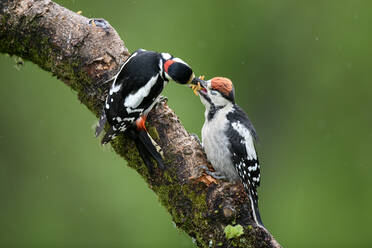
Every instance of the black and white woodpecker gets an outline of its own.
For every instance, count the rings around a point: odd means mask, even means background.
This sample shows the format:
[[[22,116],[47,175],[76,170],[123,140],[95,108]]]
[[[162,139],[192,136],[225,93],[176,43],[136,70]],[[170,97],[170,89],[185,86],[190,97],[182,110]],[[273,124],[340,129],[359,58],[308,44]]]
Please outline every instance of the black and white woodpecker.
[[[162,91],[168,82],[171,80],[181,84],[186,84],[191,83],[195,76],[190,66],[179,58],[174,57],[168,53],[161,53],[139,49],[130,56],[121,67],[119,71],[112,79],[113,82],[106,99],[103,112],[96,130],[96,138],[102,131],[107,120],[111,126],[102,139],[101,143],[105,144],[109,142],[113,139],[120,133],[126,132],[135,142],[142,158],[148,167],[149,156],[154,158],[158,163],[162,167],[162,160],[151,139],[146,130],[145,123],[147,115],[157,102]]]
[[[250,200],[254,220],[259,226],[264,227],[262,223],[258,207],[258,201],[257,188],[260,184],[260,166],[254,144],[254,141],[258,138],[255,130],[251,122],[246,114],[235,102],[234,88],[232,82],[228,78],[220,77],[216,77],[206,81],[199,79],[194,79],[192,89],[198,90],[201,101],[205,107],[205,121],[202,130],[202,145],[208,158],[216,172],[207,172],[217,178],[225,178],[232,182],[237,182],[241,181]]]

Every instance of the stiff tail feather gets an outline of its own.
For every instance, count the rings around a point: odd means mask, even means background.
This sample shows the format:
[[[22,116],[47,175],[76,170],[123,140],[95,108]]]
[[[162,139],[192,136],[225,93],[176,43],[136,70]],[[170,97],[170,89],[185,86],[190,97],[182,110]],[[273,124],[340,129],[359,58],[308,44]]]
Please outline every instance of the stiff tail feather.
[[[154,165],[151,161],[151,156],[157,163],[159,168],[163,170],[165,168],[164,166],[162,157],[152,142],[150,137],[146,130],[140,130],[128,129],[128,133],[129,135],[134,141],[138,150],[139,154],[148,168],[150,172],[150,174],[153,170]]]
[[[105,134],[101,141],[101,144],[104,145],[108,143],[113,139],[116,137],[116,131],[113,130],[113,127],[110,127],[110,128]]]
[[[250,199],[252,211],[253,213],[253,217],[257,225],[261,227],[265,228],[262,222],[260,214],[258,207],[258,202],[257,198],[254,198],[253,192],[248,194]]]

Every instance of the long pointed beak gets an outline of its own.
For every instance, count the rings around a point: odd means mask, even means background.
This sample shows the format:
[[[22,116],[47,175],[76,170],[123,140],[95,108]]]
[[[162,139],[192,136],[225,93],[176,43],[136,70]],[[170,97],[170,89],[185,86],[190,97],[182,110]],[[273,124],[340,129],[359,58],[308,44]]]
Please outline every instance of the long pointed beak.
[[[191,87],[195,95],[198,96],[198,91],[199,91],[206,88],[207,86],[207,82],[204,81],[204,76],[199,77],[201,78],[196,78],[196,77],[192,80],[191,84],[190,88]]]
[[[201,87],[206,88],[207,86],[207,82],[200,78],[196,78],[196,77],[192,80],[191,84],[198,85],[198,83],[199,83]]]

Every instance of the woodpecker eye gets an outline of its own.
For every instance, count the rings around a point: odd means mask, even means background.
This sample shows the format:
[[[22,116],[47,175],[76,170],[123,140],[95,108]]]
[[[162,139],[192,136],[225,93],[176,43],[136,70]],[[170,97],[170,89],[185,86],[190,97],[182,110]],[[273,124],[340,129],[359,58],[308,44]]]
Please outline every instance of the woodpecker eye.
[[[210,94],[213,95],[217,95],[217,91],[215,90],[210,90]]]

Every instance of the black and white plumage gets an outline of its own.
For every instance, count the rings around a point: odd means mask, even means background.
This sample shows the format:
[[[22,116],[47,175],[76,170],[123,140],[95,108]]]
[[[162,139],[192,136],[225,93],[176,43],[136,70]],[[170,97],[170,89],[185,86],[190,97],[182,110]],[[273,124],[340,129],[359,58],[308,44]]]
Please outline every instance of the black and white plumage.
[[[233,182],[241,181],[246,191],[251,203],[255,222],[259,225],[263,227],[258,207],[258,201],[257,188],[260,184],[260,166],[254,144],[254,141],[258,138],[255,130],[246,113],[235,103],[234,96],[234,87],[229,79],[221,77],[215,77],[208,81],[197,79],[193,81],[201,83],[202,88],[199,92],[201,102],[206,106],[205,117],[205,122],[202,129],[202,143],[208,159],[218,174]]]
[[[100,143],[106,144],[116,137],[120,133],[130,131],[130,135],[132,139],[141,138],[143,141],[150,138],[146,131],[145,124],[147,115],[156,103],[158,98],[168,81],[173,80],[181,84],[186,84],[191,82],[194,77],[193,71],[183,60],[174,57],[168,53],[161,53],[139,49],[132,54],[125,62],[118,73],[114,76],[112,85],[106,99],[103,112],[96,130],[97,137],[102,131],[106,121],[111,125]],[[151,151],[153,147],[149,147],[147,150],[156,155],[155,151]],[[146,142],[142,142],[148,144],[148,139]]]

